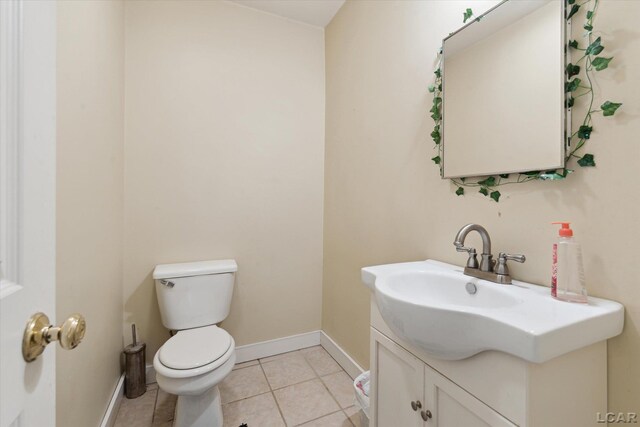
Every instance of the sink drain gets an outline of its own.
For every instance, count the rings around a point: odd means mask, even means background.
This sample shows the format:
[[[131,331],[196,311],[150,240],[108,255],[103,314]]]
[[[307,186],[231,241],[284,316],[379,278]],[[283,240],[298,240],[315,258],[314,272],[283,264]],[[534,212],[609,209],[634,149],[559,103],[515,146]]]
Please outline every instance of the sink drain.
[[[466,290],[470,295],[476,294],[477,290],[477,286],[473,283],[471,282],[467,282],[465,288],[466,286]]]

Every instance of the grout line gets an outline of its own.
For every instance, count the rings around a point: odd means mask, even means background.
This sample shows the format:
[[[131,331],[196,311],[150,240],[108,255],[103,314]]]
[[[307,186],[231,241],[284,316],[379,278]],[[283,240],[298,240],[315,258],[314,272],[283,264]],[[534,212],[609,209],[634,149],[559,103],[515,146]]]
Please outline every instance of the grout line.
[[[282,422],[286,425],[287,425],[286,420],[281,409],[277,399],[270,384],[263,367],[262,364],[258,358],[259,363],[258,363],[265,378],[270,391],[270,393],[275,403],[282,420]]]
[[[337,405],[340,410],[342,410],[342,407],[333,394],[329,389],[323,380],[320,377],[320,381],[324,388],[326,389],[328,393]]]
[[[338,410],[338,411],[331,412],[320,416],[319,417],[308,420],[301,424],[297,424],[293,427],[302,427],[306,424],[320,419],[328,416],[333,415],[340,412],[344,412],[342,410]],[[349,420],[348,420],[349,422],[351,421]]]
[[[352,405],[350,406],[342,409],[346,417],[350,424],[351,425],[355,427],[355,425],[353,421],[351,419],[349,415],[346,411],[346,409],[350,408],[355,406],[356,405]],[[360,415],[356,412],[356,413],[358,416]]]
[[[158,401],[158,397],[159,393],[158,394],[159,387],[154,390],[156,390],[156,394],[153,407],[152,418],[152,424],[154,423],[156,416],[156,410]]]
[[[237,403],[242,401],[250,399],[255,397],[260,396],[271,393],[271,391],[268,391],[260,393],[250,396],[246,397],[236,400],[224,403],[225,404],[221,404],[224,406]]]

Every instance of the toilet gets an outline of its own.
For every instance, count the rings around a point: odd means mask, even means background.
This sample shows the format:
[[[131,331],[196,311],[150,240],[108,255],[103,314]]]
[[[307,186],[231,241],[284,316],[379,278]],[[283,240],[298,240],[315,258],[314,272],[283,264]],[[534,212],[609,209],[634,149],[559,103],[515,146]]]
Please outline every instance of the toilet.
[[[217,260],[211,261],[158,265],[153,274],[163,326],[176,333],[155,354],[153,364],[158,385],[164,391],[178,396],[174,427],[221,427],[223,423],[221,400],[218,385],[232,370],[236,359],[234,339],[228,332],[217,326],[229,313],[237,265],[234,260]]]

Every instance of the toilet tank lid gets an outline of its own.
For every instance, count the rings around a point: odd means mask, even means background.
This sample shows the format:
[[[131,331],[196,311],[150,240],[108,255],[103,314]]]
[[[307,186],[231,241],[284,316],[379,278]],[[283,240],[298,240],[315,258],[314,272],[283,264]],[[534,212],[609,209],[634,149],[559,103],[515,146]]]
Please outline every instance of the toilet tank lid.
[[[218,260],[194,262],[184,263],[166,264],[156,266],[153,273],[153,279],[163,279],[213,274],[231,273],[237,271],[237,264],[235,260],[231,259],[225,260]]]

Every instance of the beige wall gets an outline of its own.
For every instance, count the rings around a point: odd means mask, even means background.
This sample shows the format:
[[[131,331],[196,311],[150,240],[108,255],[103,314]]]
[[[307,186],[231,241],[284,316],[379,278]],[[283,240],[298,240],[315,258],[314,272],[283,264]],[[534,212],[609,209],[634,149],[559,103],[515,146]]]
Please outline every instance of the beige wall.
[[[169,334],[161,323],[152,276],[155,264],[227,258],[235,258],[239,265],[231,311],[223,326],[235,337],[237,346],[319,329],[321,313],[324,117],[324,31],[227,2],[161,1],[126,3],[126,71],[124,287],[125,332],[128,341],[129,324],[135,321],[146,344],[148,362]]]
[[[87,334],[81,345],[72,351],[57,350],[57,425],[68,427],[99,426],[120,375],[120,352],[122,348],[122,255],[123,167],[124,9],[121,1],[99,2],[59,1],[58,5],[57,82],[57,317],[58,324],[68,315],[75,312],[83,313],[87,322]]]
[[[626,103],[623,110],[613,118],[597,117],[588,150],[596,155],[597,168],[576,171],[566,182],[538,182],[504,189],[499,205],[474,192],[458,198],[449,182],[440,179],[431,159],[434,145],[429,137],[433,124],[429,116],[430,96],[426,89],[432,78],[434,58],[442,37],[460,26],[464,5],[459,2],[433,1],[418,2],[348,1],[326,30],[326,73],[327,99],[324,244],[323,329],[364,365],[368,365],[369,292],[360,284],[359,269],[367,265],[432,258],[461,265],[466,260],[452,248],[453,237],[461,226],[472,221],[488,227],[495,250],[527,254],[527,263],[511,266],[515,277],[541,284],[549,283],[550,248],[556,232],[549,222],[560,219],[573,221],[576,236],[583,244],[588,287],[591,294],[623,302],[627,310],[623,335],[609,341],[609,409],[613,411],[640,411],[640,290],[636,248],[640,235],[640,204],[637,199],[636,164],[640,156],[638,107],[636,100],[640,99],[640,45],[634,16],[640,14],[640,2],[601,2],[597,20],[607,52],[615,57],[612,68],[597,75],[598,106],[605,98]],[[474,10],[480,11],[488,3],[475,2]],[[469,242],[479,248],[478,238]]]

